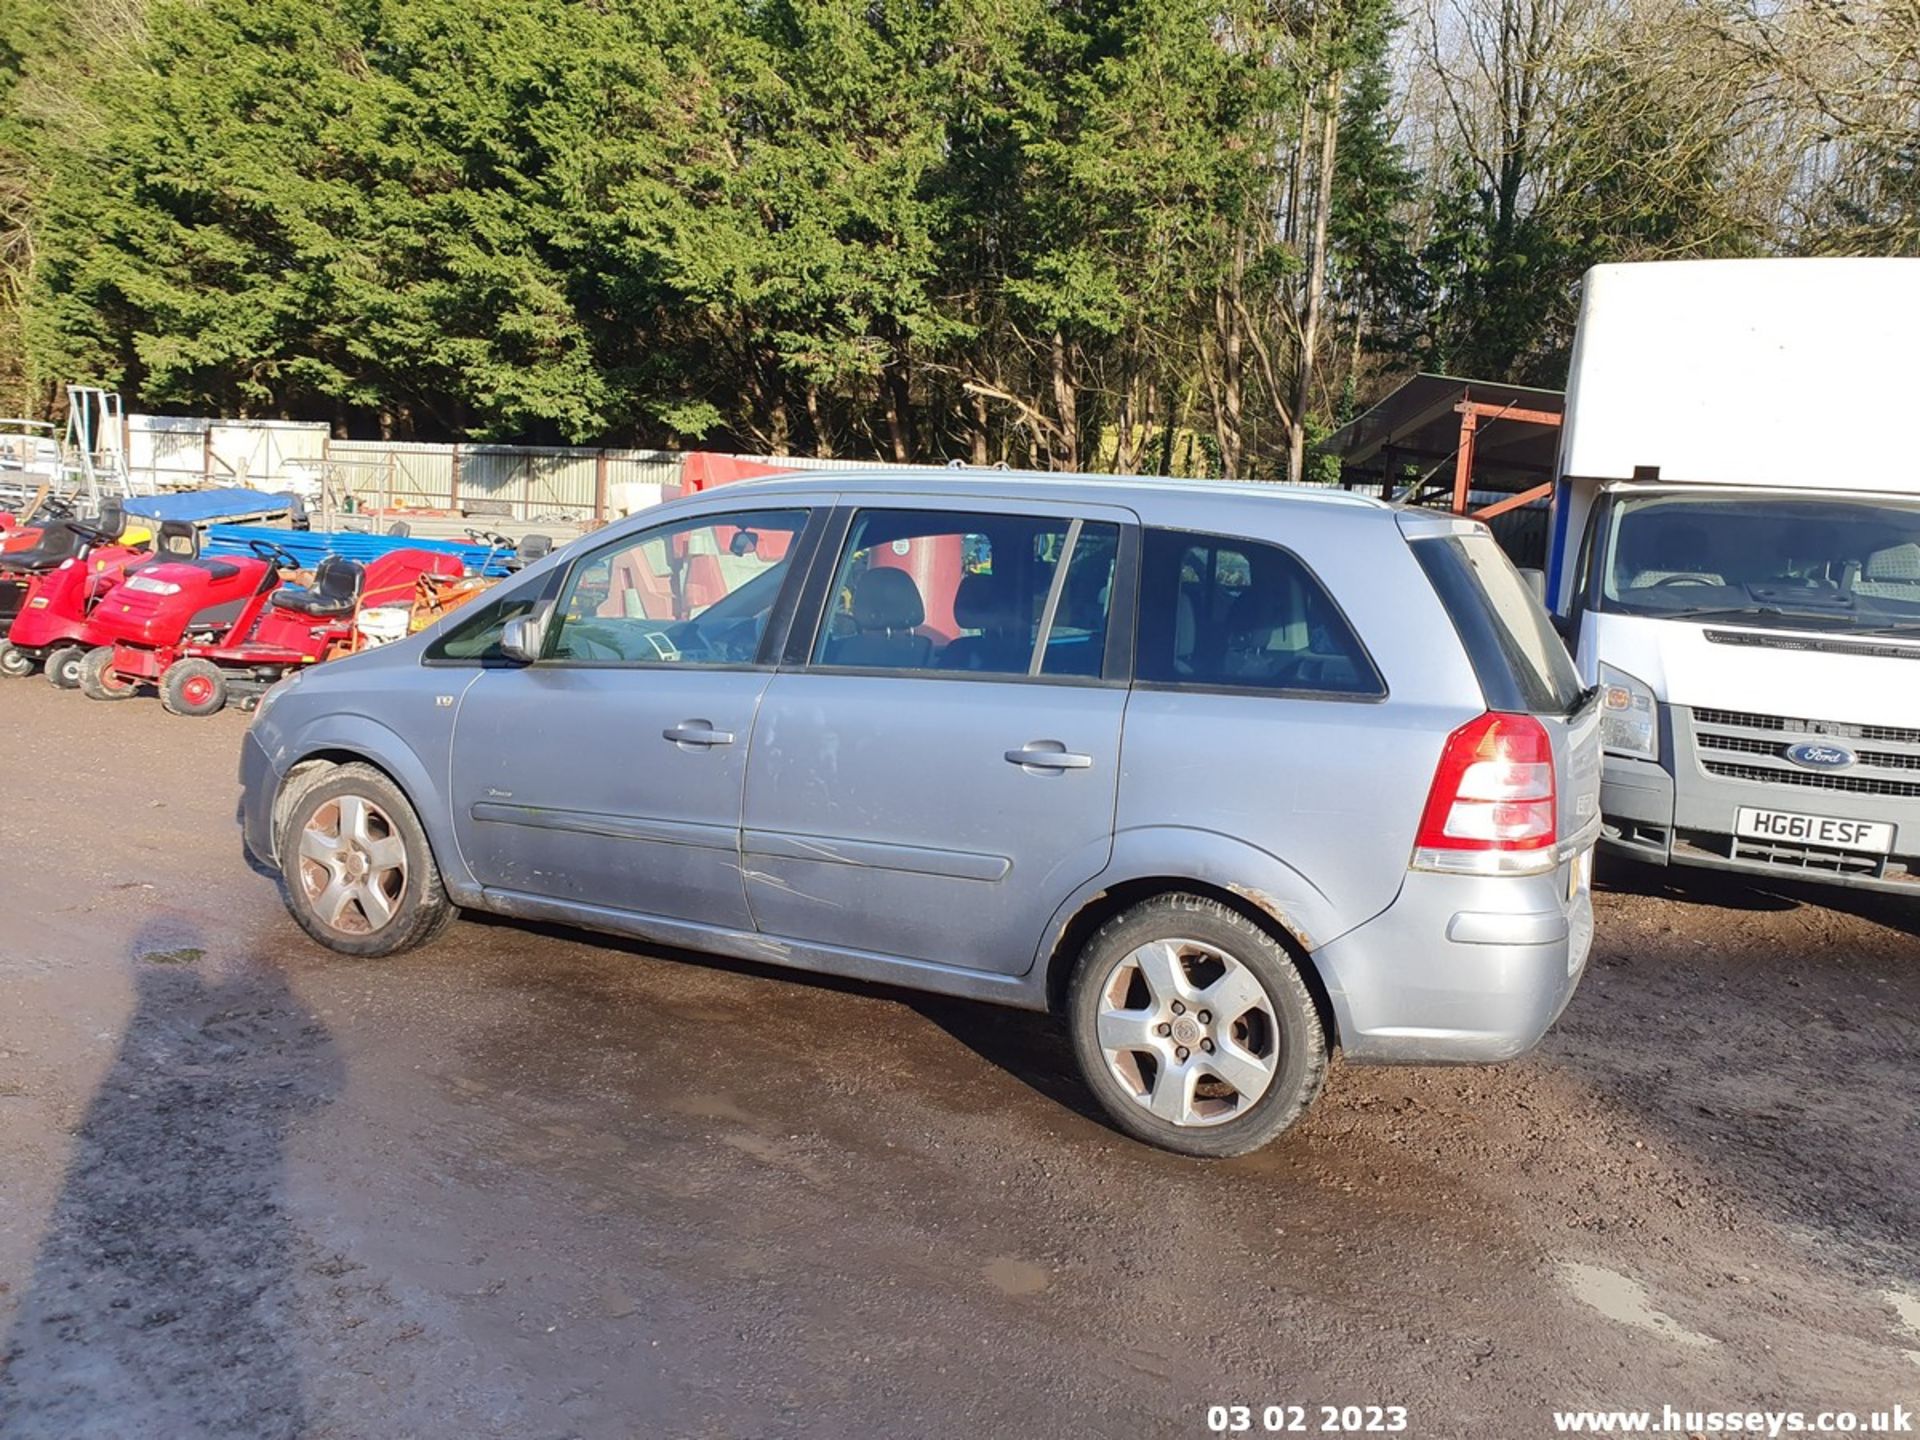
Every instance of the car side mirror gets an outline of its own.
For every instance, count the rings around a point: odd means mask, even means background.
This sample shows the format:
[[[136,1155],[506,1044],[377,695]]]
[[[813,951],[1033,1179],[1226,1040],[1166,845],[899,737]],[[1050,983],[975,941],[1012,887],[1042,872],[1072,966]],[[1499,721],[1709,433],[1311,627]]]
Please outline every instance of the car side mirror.
[[[545,637],[546,618],[543,612],[516,617],[506,623],[500,645],[502,656],[517,664],[533,664],[539,660]]]
[[[1544,605],[1546,588],[1544,571],[1538,569],[1522,567],[1517,570],[1523,582],[1536,599]]]

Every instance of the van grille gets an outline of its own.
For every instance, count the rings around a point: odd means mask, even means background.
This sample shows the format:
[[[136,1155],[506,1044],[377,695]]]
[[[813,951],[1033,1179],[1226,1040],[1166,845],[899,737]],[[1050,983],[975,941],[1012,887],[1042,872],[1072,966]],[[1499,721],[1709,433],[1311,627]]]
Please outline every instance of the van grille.
[[[1796,732],[1811,738],[1840,738],[1892,742],[1920,746],[1920,729],[1912,729],[1793,718],[1701,707],[1693,710],[1692,715],[1698,725],[1755,730]]]
[[[1920,796],[1920,729],[1828,721],[1705,708],[1690,711],[1690,723],[1698,762],[1706,774],[1724,779],[1864,795],[1907,798]],[[1872,749],[1853,744],[1857,764],[1843,771],[1822,771],[1798,767],[1787,759],[1787,751],[1798,742],[1825,741],[1870,742]]]
[[[1791,744],[1702,731],[1695,738],[1700,749],[1755,754],[1784,759]],[[1858,763],[1891,769],[1920,770],[1920,753],[1908,754],[1890,751],[1860,750],[1855,752]]]

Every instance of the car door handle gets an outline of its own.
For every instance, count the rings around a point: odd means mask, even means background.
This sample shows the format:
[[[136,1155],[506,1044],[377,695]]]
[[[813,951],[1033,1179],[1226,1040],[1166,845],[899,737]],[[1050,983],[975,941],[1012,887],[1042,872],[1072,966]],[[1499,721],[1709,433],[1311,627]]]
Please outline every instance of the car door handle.
[[[1008,762],[1025,767],[1057,770],[1086,769],[1093,765],[1092,755],[1067,751],[1062,743],[1055,741],[1033,741],[1022,747],[1005,752],[1005,758]]]
[[[732,744],[735,738],[733,733],[714,729],[708,720],[694,719],[681,722],[662,731],[663,738],[677,744],[693,746],[715,746]]]

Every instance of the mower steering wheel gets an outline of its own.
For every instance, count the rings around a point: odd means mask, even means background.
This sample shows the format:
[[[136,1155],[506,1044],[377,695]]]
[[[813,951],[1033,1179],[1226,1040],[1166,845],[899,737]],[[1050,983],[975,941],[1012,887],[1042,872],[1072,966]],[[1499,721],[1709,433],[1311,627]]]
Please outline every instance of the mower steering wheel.
[[[91,546],[107,546],[115,543],[118,537],[110,533],[73,520],[62,521],[66,528],[76,534]]]
[[[250,538],[246,543],[255,555],[278,569],[300,569],[302,563],[299,558],[274,543]]]

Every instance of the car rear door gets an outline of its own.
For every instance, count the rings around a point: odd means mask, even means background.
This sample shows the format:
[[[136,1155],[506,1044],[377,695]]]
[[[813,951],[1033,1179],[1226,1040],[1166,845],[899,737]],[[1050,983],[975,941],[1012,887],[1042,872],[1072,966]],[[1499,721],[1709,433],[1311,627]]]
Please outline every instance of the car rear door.
[[[748,759],[742,839],[748,898],[756,925],[770,936],[981,971],[1024,974],[1049,917],[1069,892],[1104,868],[1110,854],[1120,745],[1135,516],[1119,508],[901,495],[863,496],[861,508],[843,512],[823,545],[783,666],[763,695]]]

